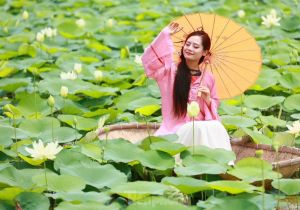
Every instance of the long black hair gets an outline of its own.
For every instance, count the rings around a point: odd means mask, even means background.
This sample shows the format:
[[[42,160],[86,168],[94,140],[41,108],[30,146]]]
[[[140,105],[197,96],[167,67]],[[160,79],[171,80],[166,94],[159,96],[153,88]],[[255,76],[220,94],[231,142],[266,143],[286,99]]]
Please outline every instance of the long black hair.
[[[186,64],[186,60],[183,54],[183,48],[187,40],[192,36],[200,36],[202,40],[203,50],[205,50],[209,51],[211,43],[208,35],[205,31],[201,30],[202,31],[195,31],[191,33],[187,36],[183,46],[181,50],[180,60],[181,60],[178,65],[174,83],[173,92],[173,115],[177,118],[183,117],[186,115],[187,109],[187,104],[189,95],[191,80],[191,75],[190,70]],[[202,56],[199,61],[200,65],[206,57]]]

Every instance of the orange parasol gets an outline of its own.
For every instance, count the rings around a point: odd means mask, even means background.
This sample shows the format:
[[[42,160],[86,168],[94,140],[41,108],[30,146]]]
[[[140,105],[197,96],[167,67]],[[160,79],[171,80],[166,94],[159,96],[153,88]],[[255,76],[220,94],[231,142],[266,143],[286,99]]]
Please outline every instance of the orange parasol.
[[[179,23],[179,30],[173,34],[171,36],[175,49],[173,57],[178,63],[181,49],[187,35],[194,31],[203,29],[210,37],[211,41],[211,51],[210,63],[208,63],[205,69],[210,71],[214,76],[216,83],[218,98],[223,99],[230,98],[241,94],[255,82],[261,70],[262,60],[261,51],[255,39],[248,33],[246,29],[229,19],[215,14],[197,13],[182,16],[171,22]]]

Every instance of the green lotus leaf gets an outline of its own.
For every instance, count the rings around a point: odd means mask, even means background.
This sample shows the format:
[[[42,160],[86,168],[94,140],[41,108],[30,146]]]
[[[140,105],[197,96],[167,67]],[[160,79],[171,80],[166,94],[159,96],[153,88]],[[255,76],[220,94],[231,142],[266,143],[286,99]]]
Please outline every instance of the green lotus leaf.
[[[110,187],[114,186],[119,185],[127,181],[127,179],[126,175],[121,172],[113,167],[111,164],[101,165],[95,162],[93,163],[88,165],[84,165],[81,163],[74,164],[63,167],[60,168],[61,173],[71,175],[79,178],[85,181],[85,183],[100,189],[104,187]]]
[[[284,30],[289,31],[295,31],[300,29],[299,25],[296,24],[296,25],[293,23],[298,22],[300,21],[300,17],[295,15],[282,19],[284,20],[281,21],[281,26]]]
[[[46,195],[55,199],[61,199],[65,201],[72,202],[90,202],[88,201],[97,202],[103,204],[110,200],[112,198],[108,195],[109,194],[90,191],[91,192],[70,192],[66,193],[64,192],[60,192],[52,194],[53,193],[46,194]]]
[[[10,126],[0,125],[0,133],[1,133],[0,137],[0,141],[2,146],[6,147],[10,146],[13,142],[13,140],[15,137],[15,133],[16,131],[16,135],[17,139],[22,139],[26,138],[30,136],[30,133],[24,130],[19,128],[15,128]]]
[[[192,155],[192,159],[197,162],[198,156],[204,156],[208,158],[206,159],[210,159],[213,160],[218,163],[227,165],[229,162],[236,159],[235,154],[233,151],[229,151],[221,148],[210,148],[206,146],[202,145],[198,145],[200,146],[195,146],[194,149],[191,147],[186,151],[185,150],[182,154],[182,156],[184,160]],[[204,159],[200,157],[203,162]],[[209,161],[205,163],[208,163],[212,161]]]
[[[65,143],[70,142],[76,139],[79,139],[83,136],[77,130],[67,127],[59,127],[53,129],[53,139],[52,138],[52,129],[45,130],[45,131],[40,134],[38,138],[43,139],[43,142],[52,142],[54,140],[59,142],[60,143]]]
[[[116,36],[103,35],[102,38],[105,44],[108,46],[115,48],[120,48],[128,46],[128,47],[132,47],[134,43],[134,37],[130,36],[131,35],[125,36],[120,36],[114,35]]]
[[[75,21],[67,21],[60,24],[59,24],[57,28],[59,33],[66,38],[76,38],[84,35],[85,31],[80,28],[76,25]]]
[[[36,175],[43,174],[45,170],[41,169],[20,169],[22,170],[17,169],[12,166],[10,166],[1,170],[0,177],[0,183],[10,186],[15,187],[19,187],[25,190],[28,189],[28,190],[31,189],[35,186],[33,181],[32,178],[32,177]]]
[[[4,200],[11,201],[18,195],[24,191],[25,190],[19,187],[7,187],[1,190],[0,191],[1,200]]]
[[[284,75],[280,78],[279,79],[280,84],[284,87],[288,89],[295,89],[300,87],[300,72],[294,73],[295,72],[291,73],[288,73]]]
[[[83,144],[79,146],[81,147],[81,153],[85,154],[86,156],[91,157],[91,158],[96,160],[101,163],[102,163],[103,160],[102,159],[103,152],[101,148],[98,146],[94,144]]]
[[[118,210],[118,208],[113,206],[105,206],[98,203],[100,202],[90,201],[77,203],[62,201],[64,202],[59,203],[59,205],[54,209],[61,210],[70,210],[68,209],[77,210],[90,210],[94,209],[109,210]]]
[[[178,167],[174,169],[175,173],[180,176],[193,176],[203,174],[216,174],[225,173],[227,169],[228,168],[224,165],[217,163],[197,163],[184,167]]]
[[[276,142],[277,142],[279,146],[294,146],[295,142],[295,138],[294,134],[293,134],[286,132],[276,132],[274,135],[273,139],[273,143]]]
[[[270,125],[274,127],[286,127],[286,121],[282,120],[277,118],[272,115],[270,116],[260,116],[260,118],[262,122],[262,125],[263,123],[265,127],[266,126]]]
[[[278,189],[288,195],[297,195],[300,191],[300,180],[298,179],[281,179],[277,180],[273,180],[271,184],[276,189]]]
[[[56,118],[50,117],[43,117],[45,118],[37,119],[26,119],[21,122],[19,128],[28,132],[30,132],[31,136],[36,137],[43,137],[42,135],[43,133],[51,131],[53,125],[53,129],[59,128],[60,127],[60,123]]]
[[[39,118],[42,116],[46,116],[51,113],[50,107],[48,106],[47,101],[46,99],[42,99],[37,92],[36,96],[35,94],[29,94],[24,92],[17,94],[16,98],[19,99],[19,103],[17,107],[21,112],[23,116],[24,116],[27,118]]]
[[[187,147],[179,143],[175,143],[167,141],[163,141],[159,142],[156,142],[151,144],[150,147],[152,150],[156,150],[165,152],[171,155],[172,156],[182,152],[183,151],[187,149]]]
[[[159,105],[155,104],[156,105],[148,105],[135,109],[135,113],[138,113],[143,116],[149,116],[151,115],[161,108]]]
[[[7,91],[12,92],[16,90],[21,87],[27,86],[30,82],[30,79],[28,78],[3,78],[5,79],[1,79],[0,89]]]
[[[173,200],[170,200],[164,197],[160,196],[150,196],[145,198],[144,198],[135,202],[129,206],[128,205],[127,210],[141,210],[139,209],[148,210],[175,210],[173,209],[180,210],[194,210],[198,209],[194,206],[187,206],[177,202]]]
[[[163,195],[165,191],[169,189],[169,186],[159,183],[155,182],[141,181],[137,181],[133,182],[130,182],[126,183],[113,187],[110,191],[110,193],[117,194],[129,199],[135,201],[142,199],[151,195]]]
[[[57,119],[58,118],[61,121],[73,127],[75,127],[75,123],[76,125],[76,129],[81,130],[89,131],[93,129],[97,126],[97,120],[90,118],[85,118],[80,116],[74,115],[58,115]]]
[[[272,96],[260,95],[248,95],[250,96],[246,96],[245,101],[245,105],[251,108],[266,109],[270,108],[271,107],[281,103],[284,101],[285,97],[280,96],[270,97]]]
[[[117,108],[123,111],[127,109],[134,110],[137,108],[141,107],[142,105],[140,105],[136,107],[130,107],[129,105],[135,101],[141,99],[145,99],[147,94],[146,92],[137,90],[133,90],[126,92],[119,96],[114,99],[114,102]],[[145,105],[153,105],[153,103],[152,103],[144,104]],[[155,105],[156,104],[158,103],[154,103]],[[151,98],[150,100],[152,100]]]
[[[23,192],[19,194],[15,198],[15,199],[19,204],[22,209],[27,210],[41,210],[48,209],[50,205],[49,199],[45,196],[41,194],[34,192]]]
[[[294,110],[300,111],[300,102],[299,104],[300,98],[300,94],[294,94],[296,95],[292,95],[286,98],[286,100],[284,102],[284,107],[291,111]]]
[[[222,123],[226,126],[224,127],[232,128],[247,127],[251,127],[257,124],[253,119],[241,116],[234,116],[225,115],[221,116]]]
[[[244,158],[238,162],[236,164],[234,168],[229,170],[228,173],[244,181],[252,183],[252,182],[259,181],[266,179],[270,179],[270,180],[278,178],[280,178],[282,175],[274,171],[272,171],[272,167],[271,163],[261,159],[252,157],[247,157],[249,158]]]
[[[221,191],[230,193],[231,194],[238,194],[246,192],[251,193],[255,191],[261,191],[261,189],[260,187],[256,187],[246,182],[242,181],[211,181],[213,182],[208,182],[208,186],[212,188],[213,189]]]
[[[253,141],[257,144],[266,144],[270,145],[272,144],[272,140],[268,137],[267,136],[255,131],[253,131],[247,128],[242,128],[245,133],[251,137]]]
[[[67,175],[63,174],[62,175],[58,175],[52,172],[53,173],[48,173],[46,174],[47,180],[47,182],[46,182],[44,173],[42,173],[33,177],[32,178],[33,182],[38,186],[43,187],[47,187],[47,189],[56,192],[76,192],[80,191],[85,188],[86,183],[83,179],[76,176]]]
[[[161,182],[164,184],[173,186],[180,190],[182,193],[187,194],[193,194],[193,193],[206,190],[210,190],[211,188],[208,186],[206,181],[200,180],[190,177],[164,177]]]

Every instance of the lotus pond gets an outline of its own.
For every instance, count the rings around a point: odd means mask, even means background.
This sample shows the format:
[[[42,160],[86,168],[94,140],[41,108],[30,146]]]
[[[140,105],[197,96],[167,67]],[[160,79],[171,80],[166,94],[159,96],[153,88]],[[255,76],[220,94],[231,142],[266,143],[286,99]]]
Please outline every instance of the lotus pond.
[[[271,164],[258,157],[244,158],[231,167],[226,163],[236,157],[234,153],[219,149],[211,149],[201,146],[192,149],[174,142],[177,136],[148,137],[136,145],[123,138],[99,142],[96,132],[110,124],[133,122],[161,122],[160,93],[155,81],[146,78],[140,59],[144,49],[162,29],[174,18],[188,13],[211,12],[231,18],[246,28],[256,39],[262,50],[263,58],[262,72],[254,85],[241,96],[222,101],[219,110],[222,122],[232,137],[250,136],[255,143],[270,144],[276,149],[283,145],[299,148],[300,116],[300,2],[296,0],[262,0],[258,1],[234,0],[195,1],[169,0],[62,0],[40,1],[18,0],[0,0],[0,195],[0,209],[45,210],[50,209],[111,210],[120,209],[137,210],[198,209],[247,210],[285,208],[298,210],[300,187],[299,171],[290,178],[282,178],[281,174],[272,170]],[[33,143],[39,140],[41,144],[34,144],[45,155],[37,160],[32,153]],[[266,190],[260,185],[250,184],[267,179],[271,181],[272,188]],[[224,180],[219,176],[225,173],[235,176],[238,180]],[[175,163],[174,155],[181,155],[182,163]],[[262,22],[267,15],[274,19]]]

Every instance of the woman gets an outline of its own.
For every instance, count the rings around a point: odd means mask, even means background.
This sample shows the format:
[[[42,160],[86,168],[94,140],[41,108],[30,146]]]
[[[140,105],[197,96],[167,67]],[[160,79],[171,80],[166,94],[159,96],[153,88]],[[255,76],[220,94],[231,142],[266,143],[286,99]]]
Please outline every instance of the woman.
[[[207,145],[212,148],[223,148],[231,151],[229,137],[225,129],[219,120],[217,110],[219,102],[216,92],[215,82],[213,76],[209,71],[205,71],[205,63],[209,61],[210,49],[210,38],[203,30],[190,33],[187,37],[182,48],[180,58],[181,60],[177,66],[173,60],[173,54],[174,50],[172,41],[170,35],[177,32],[178,28],[178,23],[172,23],[166,27],[146,49],[142,57],[142,60],[145,70],[147,76],[156,80],[160,89],[162,100],[162,116],[163,120],[161,125],[154,135],[163,135],[176,133],[179,137],[177,141],[188,146],[192,146],[192,120],[187,114],[187,103],[194,101],[198,102],[200,109],[200,113],[195,119],[195,145]]]

